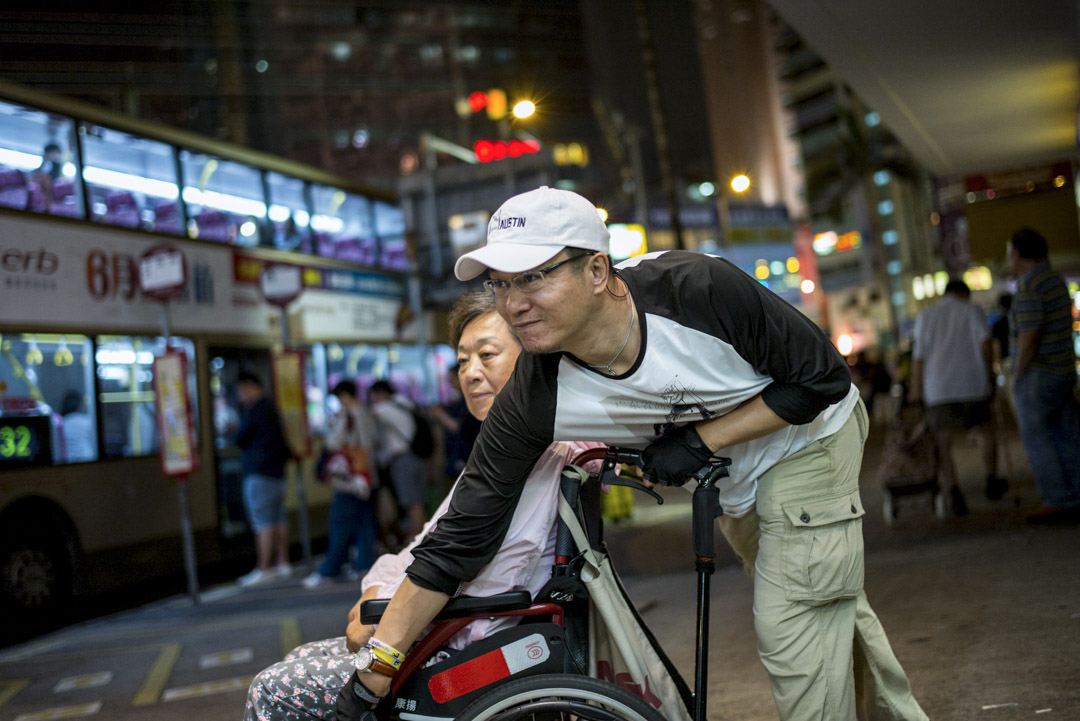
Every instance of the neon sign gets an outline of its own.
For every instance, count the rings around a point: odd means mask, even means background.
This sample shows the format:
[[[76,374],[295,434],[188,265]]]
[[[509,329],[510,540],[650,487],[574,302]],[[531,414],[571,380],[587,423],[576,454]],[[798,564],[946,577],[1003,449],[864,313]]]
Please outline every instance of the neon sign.
[[[861,247],[862,241],[861,234],[857,231],[850,231],[839,235],[833,231],[815,234],[812,245],[814,250],[818,255],[826,255],[854,250]]]

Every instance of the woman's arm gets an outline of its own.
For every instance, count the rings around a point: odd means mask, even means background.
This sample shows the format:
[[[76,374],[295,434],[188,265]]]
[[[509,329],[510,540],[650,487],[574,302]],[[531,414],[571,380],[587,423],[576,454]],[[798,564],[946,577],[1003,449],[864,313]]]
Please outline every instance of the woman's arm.
[[[366,625],[361,622],[360,613],[361,606],[364,601],[375,599],[380,586],[372,586],[363,592],[360,598],[348,613],[346,634],[348,650],[354,653],[364,646],[372,636],[375,630],[375,625]]]

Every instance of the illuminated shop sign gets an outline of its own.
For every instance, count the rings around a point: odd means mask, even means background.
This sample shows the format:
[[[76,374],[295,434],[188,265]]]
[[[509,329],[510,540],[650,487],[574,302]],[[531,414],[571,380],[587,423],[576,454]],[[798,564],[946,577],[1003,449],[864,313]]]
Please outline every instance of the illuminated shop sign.
[[[819,255],[826,255],[844,252],[860,248],[862,243],[861,234],[856,231],[850,231],[839,235],[833,231],[815,234],[812,244],[814,251]]]

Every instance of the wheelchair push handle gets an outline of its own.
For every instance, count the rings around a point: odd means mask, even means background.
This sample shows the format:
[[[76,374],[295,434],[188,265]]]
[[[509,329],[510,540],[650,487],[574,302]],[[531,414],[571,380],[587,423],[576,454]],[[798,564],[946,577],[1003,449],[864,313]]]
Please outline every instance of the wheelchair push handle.
[[[581,466],[591,461],[602,460],[602,467],[599,479],[601,483],[626,487],[649,494],[655,499],[658,505],[663,503],[663,497],[651,489],[634,479],[618,475],[615,470],[616,465],[623,464],[641,467],[641,451],[637,449],[622,448],[612,446],[607,448],[594,448],[581,453],[572,460],[573,465]],[[718,480],[729,475],[728,469],[731,464],[731,458],[715,457],[691,476],[699,487],[713,487]]]
[[[664,501],[662,496],[634,479],[622,476],[616,473],[616,465],[621,464],[631,465],[636,467],[640,465],[640,451],[633,449],[626,449],[615,447],[600,447],[587,450],[579,454],[570,462],[574,465],[581,466],[589,462],[598,460],[602,461],[602,465],[598,480],[602,483],[614,486],[621,486],[645,493],[653,497],[658,505],[662,505]],[[567,495],[564,485],[564,496]],[[574,502],[568,497],[568,502]]]
[[[715,556],[715,536],[714,519],[724,514],[719,502],[719,489],[716,485],[716,481],[729,475],[728,468],[732,461],[727,458],[716,458],[693,475],[699,486],[693,491],[692,506],[692,523],[694,552],[699,562],[711,563]]]

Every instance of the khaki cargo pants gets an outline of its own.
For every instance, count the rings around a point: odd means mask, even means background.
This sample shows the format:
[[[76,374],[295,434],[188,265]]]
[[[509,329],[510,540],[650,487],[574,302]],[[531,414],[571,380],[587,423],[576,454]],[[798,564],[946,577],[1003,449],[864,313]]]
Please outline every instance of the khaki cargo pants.
[[[858,704],[866,721],[921,721],[928,718],[913,697],[909,683],[863,590],[862,506],[857,482],[868,425],[866,411],[861,400],[838,433],[816,442],[773,467],[759,478],[755,508],[741,518],[720,517],[721,530],[754,580],[754,617],[760,657],[769,675],[772,690],[782,721],[854,721]]]

